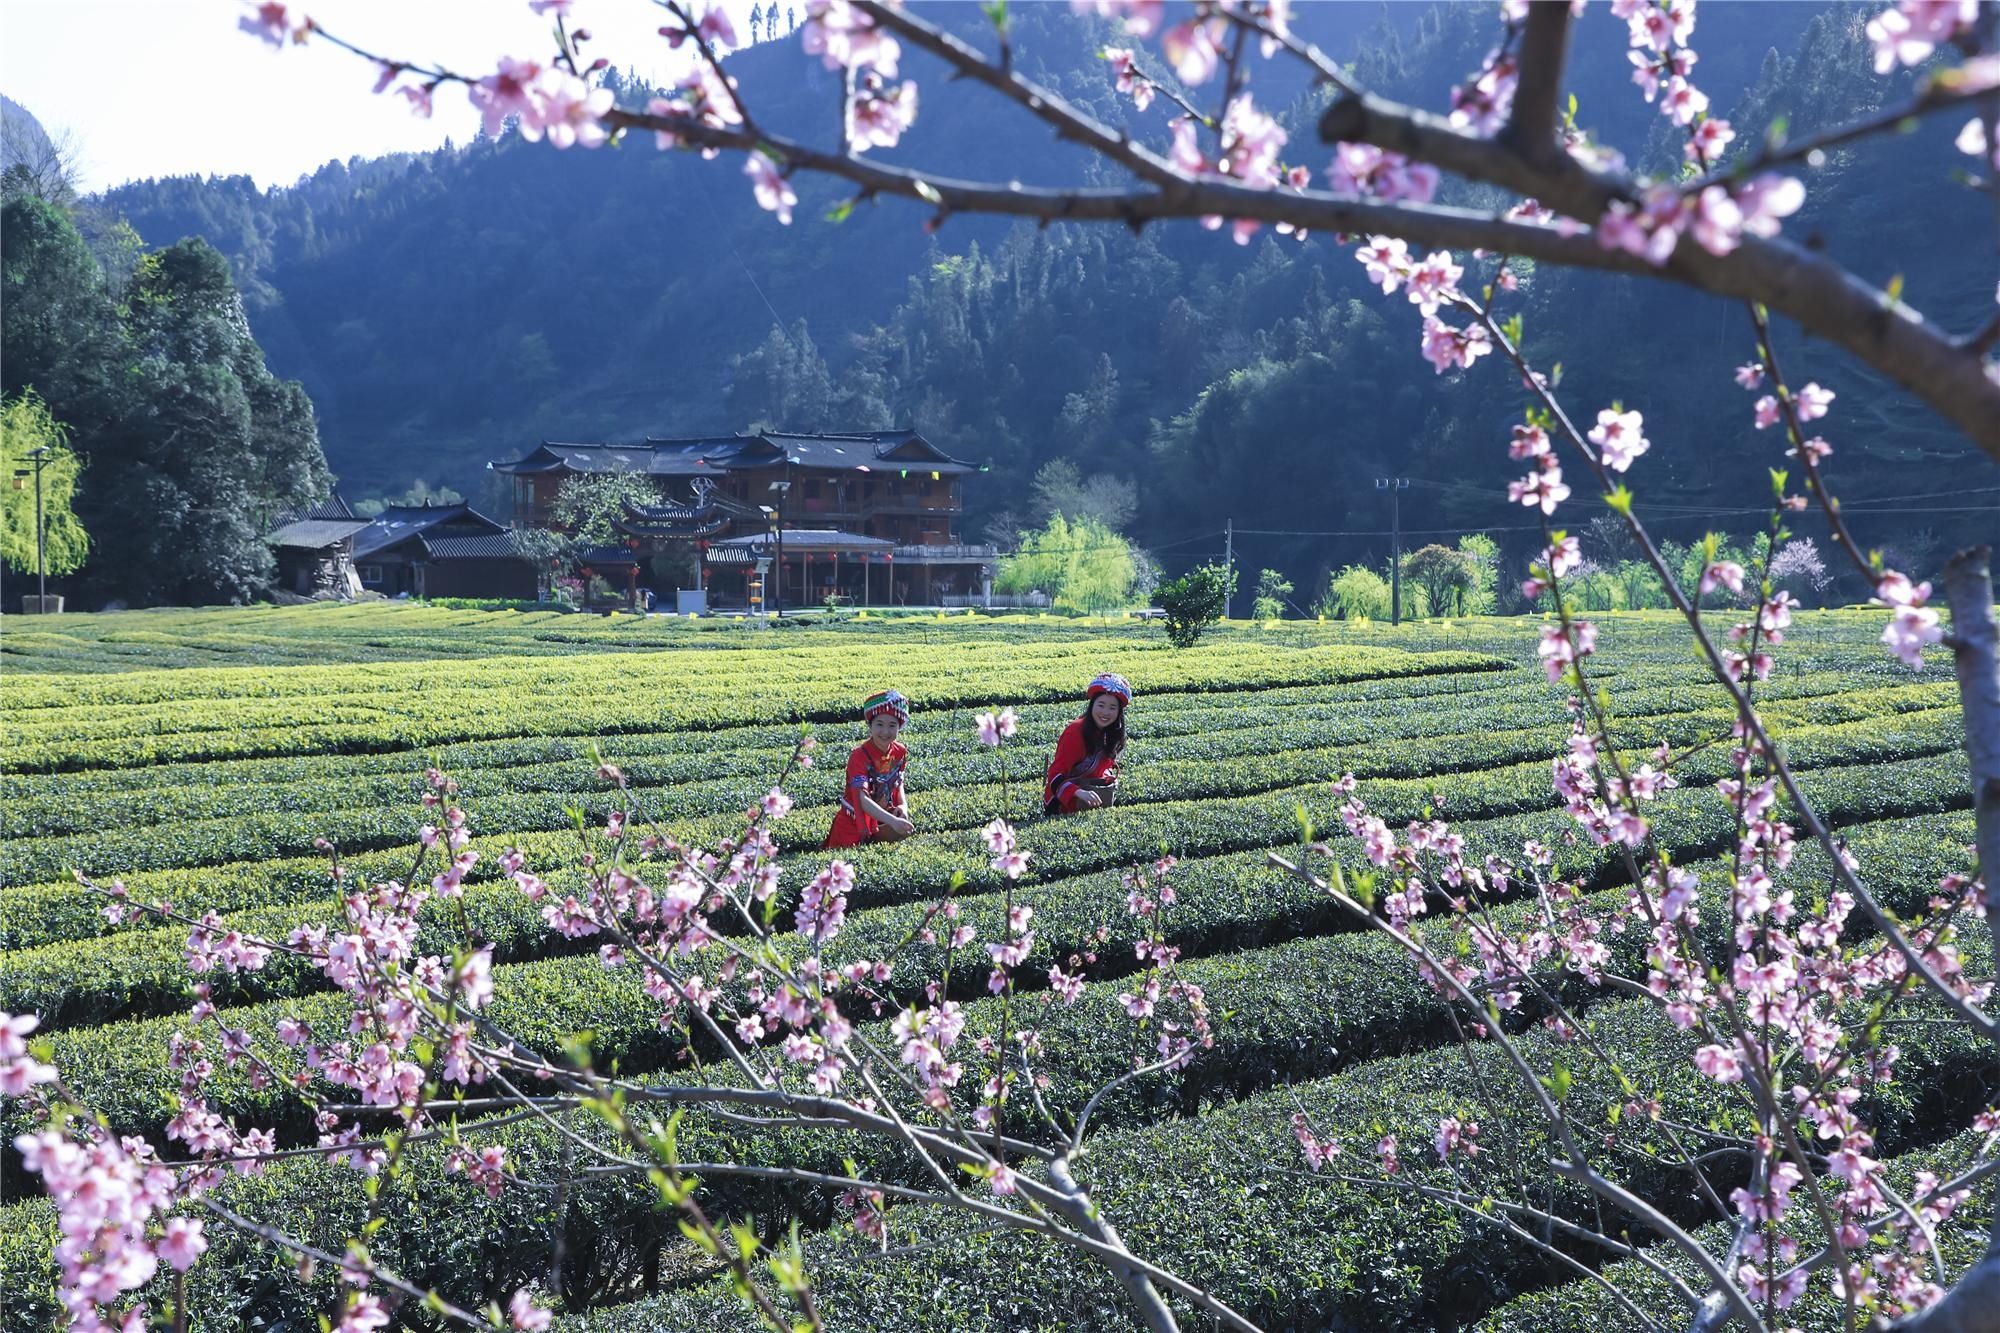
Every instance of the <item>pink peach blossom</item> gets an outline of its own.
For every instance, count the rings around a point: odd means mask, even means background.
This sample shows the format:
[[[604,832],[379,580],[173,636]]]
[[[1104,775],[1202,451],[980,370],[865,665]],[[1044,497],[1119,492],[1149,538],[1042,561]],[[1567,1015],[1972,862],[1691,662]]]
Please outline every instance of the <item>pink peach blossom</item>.
[[[789,225],[792,218],[792,208],[797,202],[797,196],[788,182],[768,157],[761,152],[752,152],[747,156],[744,171],[753,181],[753,192],[760,207],[775,214],[781,224]]]

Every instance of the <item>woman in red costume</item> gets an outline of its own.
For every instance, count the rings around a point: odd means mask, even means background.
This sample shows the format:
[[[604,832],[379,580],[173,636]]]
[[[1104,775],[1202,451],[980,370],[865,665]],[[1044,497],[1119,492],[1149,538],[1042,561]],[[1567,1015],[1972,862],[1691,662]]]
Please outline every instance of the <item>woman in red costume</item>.
[[[1107,673],[1093,679],[1087,689],[1088,706],[1083,714],[1064,729],[1047,774],[1044,796],[1044,813],[1054,815],[1101,807],[1113,803],[1118,779],[1117,762],[1126,742],[1124,714],[1132,699],[1132,688],[1121,676]]]
[[[850,753],[839,807],[823,847],[844,848],[870,843],[899,841],[915,831],[909,818],[902,780],[908,751],[896,738],[911,716],[907,699],[893,688],[874,695],[864,702],[862,710],[869,737]]]

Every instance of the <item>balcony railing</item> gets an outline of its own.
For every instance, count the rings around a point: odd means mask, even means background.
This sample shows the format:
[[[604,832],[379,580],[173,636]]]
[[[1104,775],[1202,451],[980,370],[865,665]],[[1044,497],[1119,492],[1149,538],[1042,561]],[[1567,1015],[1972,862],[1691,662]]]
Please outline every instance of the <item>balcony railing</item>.
[[[892,497],[869,499],[846,497],[817,497],[793,500],[784,507],[787,514],[863,519],[880,515],[958,514],[964,511],[963,499],[911,497]]]
[[[893,554],[894,560],[912,563],[951,563],[992,562],[998,559],[997,547],[989,544],[952,543],[948,544],[913,544],[896,546]]]

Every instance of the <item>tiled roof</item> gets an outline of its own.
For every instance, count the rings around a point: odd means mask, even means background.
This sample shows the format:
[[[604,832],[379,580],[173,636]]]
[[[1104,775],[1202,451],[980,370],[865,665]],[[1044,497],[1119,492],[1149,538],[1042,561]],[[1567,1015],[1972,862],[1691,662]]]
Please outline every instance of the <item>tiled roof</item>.
[[[335,491],[313,505],[281,511],[276,518],[280,524],[309,519],[328,520],[354,519],[358,517],[339,493]]]
[[[460,503],[447,505],[389,506],[355,538],[354,556],[361,558],[448,523],[464,529],[452,535],[465,536],[505,532],[504,525],[471,509],[469,505]]]
[[[314,550],[323,549],[355,535],[370,526],[370,520],[356,518],[338,519],[301,518],[283,524],[265,537],[267,542],[277,547]]]
[[[944,454],[913,430],[842,433],[765,432],[752,436],[651,438],[636,444],[545,442],[519,460],[488,464],[493,470],[514,475],[531,475],[567,469],[572,472],[630,471],[659,476],[697,476],[729,471],[775,467],[787,462],[803,467],[865,471],[930,471],[959,474],[977,471],[977,466]]]
[[[510,534],[502,532],[471,535],[424,535],[423,543],[432,560],[495,558],[526,558],[515,548]]]

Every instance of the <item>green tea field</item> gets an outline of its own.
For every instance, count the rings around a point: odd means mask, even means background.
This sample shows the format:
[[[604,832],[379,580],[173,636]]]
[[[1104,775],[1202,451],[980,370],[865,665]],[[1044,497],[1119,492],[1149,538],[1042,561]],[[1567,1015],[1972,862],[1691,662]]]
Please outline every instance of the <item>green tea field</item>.
[[[1549,781],[1570,732],[1565,699],[1536,662],[1537,621],[1229,624],[1183,652],[1143,622],[912,616],[781,627],[377,605],[9,618],[0,641],[0,1011],[38,1014],[66,1080],[120,1131],[159,1141],[177,1103],[168,1039],[188,1026],[187,928],[108,918],[74,870],[271,939],[341,917],[319,838],[333,842],[354,882],[401,876],[422,824],[422,772],[433,764],[458,781],[480,859],[457,906],[425,919],[426,949],[467,930],[496,949],[494,1022],[547,1052],[584,1033],[595,1062],[629,1075],[695,1077],[699,1053],[662,1025],[636,974],[601,967],[594,940],[564,940],[500,871],[509,849],[552,877],[617,797],[595,770],[617,763],[645,812],[691,842],[726,838],[782,769],[803,725],[821,739],[820,762],[790,780],[781,911],[819,867],[862,697],[889,684],[909,695],[911,841],[858,851],[850,914],[826,961],[883,957],[958,876],[961,917],[985,938],[1003,937],[1006,896],[978,834],[996,816],[1015,820],[1031,869],[1011,892],[1035,911],[1028,979],[1075,955],[1090,957],[1081,1001],[1038,1009],[1049,1103],[1070,1114],[1134,1060],[1119,993],[1136,967],[1120,872],[1169,852],[1179,860],[1169,934],[1213,1013],[1215,1044],[1186,1067],[1126,1084],[1097,1108],[1079,1171],[1134,1252],[1205,1287],[1264,1328],[1647,1328],[1647,1300],[1671,1300],[1659,1275],[1641,1270],[1626,1308],[1578,1271],[1461,1209],[1304,1170],[1289,1128],[1295,1111],[1368,1147],[1387,1134],[1424,1146],[1441,1117],[1489,1096],[1441,1004],[1390,942],[1266,862],[1313,825],[1351,865],[1363,858],[1340,834],[1341,776],[1390,824],[1443,816],[1483,855],[1537,840],[1594,895],[1624,893],[1624,859],[1577,836]],[[532,1122],[497,1131],[524,1182],[492,1200],[438,1168],[396,1176],[377,1261],[467,1307],[537,1282],[572,1330],[753,1329],[756,1319],[690,1246],[644,1179],[610,1175],[549,1189],[572,1147]],[[1881,651],[1879,614],[1802,612],[1760,697],[1803,787],[1897,911],[1920,908],[1945,874],[1969,869],[1972,832],[1960,713],[1947,654],[1911,673]],[[707,1207],[773,1238],[797,1221],[817,1302],[830,1327],[929,1333],[1131,1327],[1116,1280],[1043,1240],[918,1207],[894,1211],[884,1248],[858,1238],[823,1189],[732,1180],[705,1186]],[[1711,787],[1727,774],[1731,713],[1666,615],[1604,615],[1592,673],[1608,681],[1621,746],[1687,752],[1653,822],[1676,861],[1719,876],[1734,817]],[[1895,1083],[1870,1110],[1892,1172],[1942,1171],[1974,1151],[1960,1131],[2000,1087],[1993,1051],[1960,1027],[1911,1025]],[[214,1228],[211,1251],[188,1276],[196,1329],[313,1329],[337,1275]],[[1121,672],[1137,691],[1116,807],[1059,821],[1040,816],[1041,772],[1088,679]],[[338,1253],[369,1207],[355,1172],[304,1156],[219,1185],[218,1197]],[[52,1320],[54,1213],[11,1159],[0,1214],[0,1285],[9,1329]],[[261,970],[215,978],[224,1020],[266,1042],[281,1017],[330,1018],[338,1004],[318,970],[280,954]],[[1651,1005],[1592,995],[1593,1034],[1629,1068],[1689,1073],[1684,1040]],[[750,1154],[823,1171],[879,1146],[747,1127],[690,1130],[683,1152]],[[309,1146],[311,1117],[279,1087],[228,1070],[214,1080],[216,1111]],[[1622,1163],[1628,1186],[1702,1223],[1686,1180],[1637,1153]],[[1780,887],[1824,896],[1828,862],[1803,839]],[[1017,710],[1021,734],[999,753],[979,744],[973,717],[1001,705]],[[978,968],[953,977],[973,1032],[999,1023]],[[1671,1110],[1692,1124],[1714,1115],[1715,1087],[1683,1077]],[[918,939],[889,985],[920,988],[940,951]],[[1968,1206],[1938,1237],[1955,1254],[1978,1245],[1984,1219]],[[1583,1123],[1620,1094],[1580,1076],[1574,1103]],[[1838,1327],[1833,1306],[1807,1304],[1801,1327]],[[1645,941],[1607,940],[1628,970]]]

